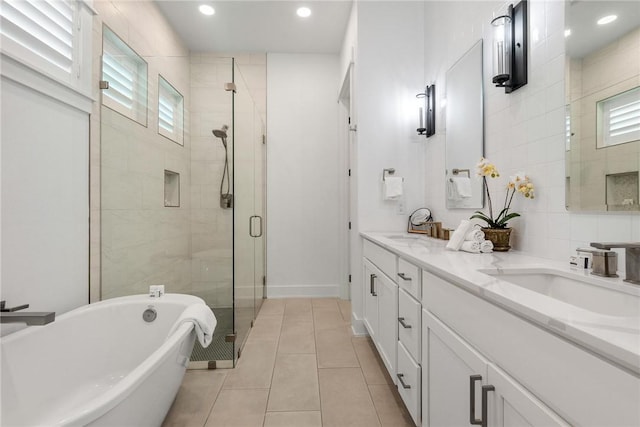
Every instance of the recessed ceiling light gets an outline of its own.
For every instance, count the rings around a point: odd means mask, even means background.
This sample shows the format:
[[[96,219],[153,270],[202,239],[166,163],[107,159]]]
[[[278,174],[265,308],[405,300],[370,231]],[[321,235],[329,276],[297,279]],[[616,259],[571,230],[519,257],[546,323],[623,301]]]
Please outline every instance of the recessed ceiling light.
[[[311,11],[309,8],[305,7],[299,7],[296,12],[298,16],[305,18],[310,16],[311,15]]]
[[[597,22],[598,25],[604,25],[612,22],[616,20],[618,16],[614,15],[609,15],[599,19]]]
[[[214,15],[215,11],[213,7],[209,5],[205,4],[203,4],[199,6],[199,10],[202,14],[210,16],[210,15]]]
[[[571,29],[565,29],[564,33],[564,37],[567,37],[571,35]]]

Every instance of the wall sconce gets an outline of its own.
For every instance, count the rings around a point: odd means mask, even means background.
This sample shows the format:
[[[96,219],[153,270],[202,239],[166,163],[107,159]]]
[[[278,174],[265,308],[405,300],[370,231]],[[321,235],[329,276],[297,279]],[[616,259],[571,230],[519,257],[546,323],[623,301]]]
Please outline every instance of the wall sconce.
[[[515,6],[509,5],[506,14],[495,18],[490,22],[495,29],[493,47],[493,76],[492,81],[496,87],[504,87],[507,94],[527,84],[527,0],[523,0]]]
[[[418,135],[426,135],[427,138],[435,134],[435,85],[430,85],[425,88],[425,92],[417,94],[415,98],[425,98],[425,107],[419,107],[419,128],[417,128]],[[426,127],[424,126],[426,121]]]

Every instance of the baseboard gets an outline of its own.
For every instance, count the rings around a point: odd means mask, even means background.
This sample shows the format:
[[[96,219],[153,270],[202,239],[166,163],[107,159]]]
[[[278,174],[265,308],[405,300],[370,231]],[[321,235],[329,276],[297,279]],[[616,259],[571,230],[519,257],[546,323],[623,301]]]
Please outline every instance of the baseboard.
[[[332,285],[307,285],[279,286],[267,285],[267,297],[272,298],[308,297],[339,297],[339,284],[334,284]]]
[[[363,321],[357,317],[355,313],[352,312],[352,317],[351,326],[352,332],[354,336],[368,336],[369,334]]]

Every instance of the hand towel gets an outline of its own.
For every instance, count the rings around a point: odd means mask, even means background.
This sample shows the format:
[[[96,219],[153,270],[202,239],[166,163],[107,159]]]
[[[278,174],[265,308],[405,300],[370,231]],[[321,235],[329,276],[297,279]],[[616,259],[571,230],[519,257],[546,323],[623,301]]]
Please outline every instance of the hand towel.
[[[473,227],[475,228],[470,229],[466,235],[465,236],[465,241],[472,241],[481,243],[481,242],[485,240],[485,236],[483,231],[478,228]]]
[[[217,324],[217,321],[214,314],[210,308],[203,304],[194,304],[187,307],[178,318],[171,329],[168,336],[171,336],[183,323],[188,322],[193,323],[197,337],[201,345],[206,348],[212,342],[213,334]]]
[[[452,183],[459,197],[464,198],[468,198],[472,197],[471,179],[468,177],[451,177]]]
[[[386,176],[383,182],[384,190],[384,200],[395,200],[400,198],[403,194],[403,177],[392,177]]]
[[[489,253],[493,252],[493,243],[489,240],[485,240],[480,243],[480,248],[481,252],[485,253]]]
[[[446,246],[446,248],[451,250],[458,251],[463,243],[465,237],[469,230],[472,226],[472,223],[468,220],[462,220],[460,224],[456,229],[451,236],[449,241]]]
[[[464,241],[462,245],[461,246],[460,250],[471,253],[480,253],[481,251],[481,245],[479,242],[473,241]]]

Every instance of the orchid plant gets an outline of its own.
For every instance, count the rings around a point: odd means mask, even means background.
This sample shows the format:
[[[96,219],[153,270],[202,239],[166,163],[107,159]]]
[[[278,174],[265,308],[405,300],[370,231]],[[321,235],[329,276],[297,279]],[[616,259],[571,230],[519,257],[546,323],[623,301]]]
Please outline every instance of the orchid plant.
[[[505,229],[509,220],[521,216],[515,212],[510,212],[511,203],[516,193],[522,194],[525,198],[534,199],[535,195],[534,186],[530,179],[523,172],[519,172],[511,176],[507,185],[503,208],[495,218],[494,215],[491,195],[487,183],[487,178],[497,178],[501,176],[495,166],[483,157],[477,165],[477,176],[482,177],[488,200],[489,214],[477,210],[471,219],[475,218],[486,221],[488,228],[499,229]]]

